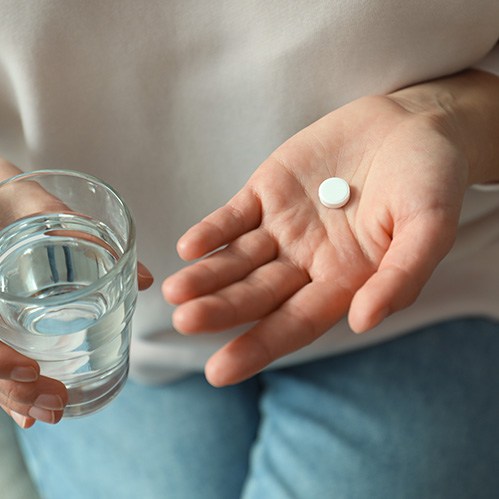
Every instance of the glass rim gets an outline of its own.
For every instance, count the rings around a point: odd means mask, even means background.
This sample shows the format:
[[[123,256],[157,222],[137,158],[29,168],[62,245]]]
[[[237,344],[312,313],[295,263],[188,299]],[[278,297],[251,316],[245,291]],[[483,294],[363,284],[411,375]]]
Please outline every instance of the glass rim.
[[[28,298],[15,295],[0,290],[0,300],[10,302],[20,303],[28,305],[38,305],[42,303],[45,305],[52,305],[65,304],[87,295],[104,286],[115,278],[123,269],[130,259],[135,247],[136,237],[136,233],[134,221],[130,211],[120,194],[107,182],[93,175],[74,170],[60,169],[41,169],[19,173],[0,182],[0,190],[6,185],[17,182],[27,180],[31,177],[33,178],[47,176],[59,176],[74,177],[92,182],[101,186],[115,198],[123,210],[128,227],[128,236],[121,256],[111,270],[88,285],[81,289],[69,292],[62,295],[53,296],[41,299],[39,298]],[[0,230],[0,232],[10,226],[8,225]]]

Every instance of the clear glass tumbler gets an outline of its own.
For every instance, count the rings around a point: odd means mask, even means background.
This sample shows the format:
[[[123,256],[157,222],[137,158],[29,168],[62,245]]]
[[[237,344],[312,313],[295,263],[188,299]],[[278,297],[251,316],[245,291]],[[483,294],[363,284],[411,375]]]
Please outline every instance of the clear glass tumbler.
[[[120,390],[127,378],[129,358],[130,326],[137,296],[135,228],[128,208],[115,190],[100,179],[75,171],[59,170],[42,170],[19,175],[0,183],[0,340],[39,363],[42,374],[62,381],[68,389],[69,401],[64,413],[65,417],[81,416],[93,412],[107,404]]]

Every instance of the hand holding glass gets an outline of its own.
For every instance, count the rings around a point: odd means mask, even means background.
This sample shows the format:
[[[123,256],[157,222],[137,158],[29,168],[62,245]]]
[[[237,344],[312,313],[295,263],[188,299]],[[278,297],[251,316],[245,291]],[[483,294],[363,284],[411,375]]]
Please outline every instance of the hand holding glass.
[[[107,404],[119,391],[127,378],[130,340],[130,324],[137,296],[135,229],[129,210],[114,189],[96,178],[75,171],[43,170],[19,175],[0,183],[0,340],[39,363],[42,374],[62,381],[68,389],[69,401],[64,411],[64,417],[80,416],[93,412]]]

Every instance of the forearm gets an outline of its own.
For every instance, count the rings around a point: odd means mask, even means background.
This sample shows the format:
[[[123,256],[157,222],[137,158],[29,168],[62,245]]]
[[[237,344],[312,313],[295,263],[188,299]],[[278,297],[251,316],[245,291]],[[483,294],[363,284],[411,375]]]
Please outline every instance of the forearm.
[[[390,97],[410,112],[427,114],[430,118],[438,120],[443,132],[451,136],[461,150],[468,163],[468,184],[495,182],[499,182],[499,77],[486,72],[475,70],[469,70],[456,75],[411,86],[393,93]]]

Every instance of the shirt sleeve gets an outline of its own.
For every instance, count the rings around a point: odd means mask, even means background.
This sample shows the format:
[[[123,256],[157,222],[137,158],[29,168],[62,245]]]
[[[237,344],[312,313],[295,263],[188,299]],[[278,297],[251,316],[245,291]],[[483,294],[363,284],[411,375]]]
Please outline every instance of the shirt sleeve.
[[[499,76],[499,39],[498,42],[488,54],[480,61],[473,66],[477,69],[480,69],[495,74]]]
[[[476,69],[480,69],[494,74],[499,76],[499,41],[490,52],[480,61],[474,66]],[[495,191],[499,191],[499,182],[492,182],[494,183],[479,184],[475,184],[471,186],[472,189],[485,192]]]

